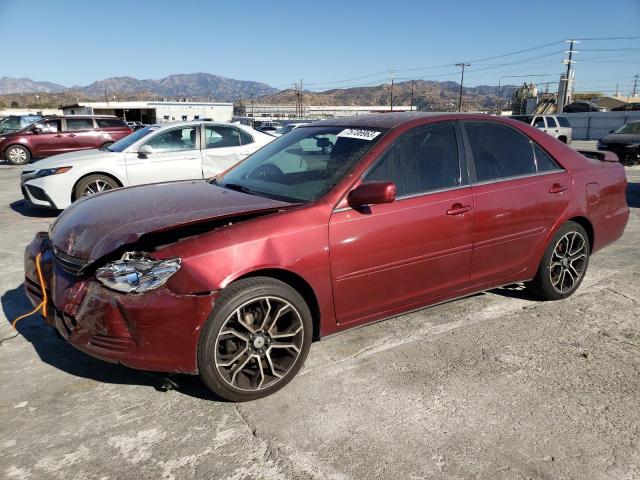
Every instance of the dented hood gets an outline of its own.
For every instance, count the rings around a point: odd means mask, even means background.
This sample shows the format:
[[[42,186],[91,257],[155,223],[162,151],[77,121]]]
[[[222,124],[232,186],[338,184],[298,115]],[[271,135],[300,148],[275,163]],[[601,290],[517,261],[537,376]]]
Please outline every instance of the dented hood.
[[[204,221],[222,219],[236,215],[274,210],[286,207],[291,204],[226,189],[201,181],[181,181],[119,189],[87,197],[71,205],[59,216],[50,233],[52,243],[56,248],[70,255],[92,262],[124,245],[133,243],[145,234],[169,230],[173,228]]]

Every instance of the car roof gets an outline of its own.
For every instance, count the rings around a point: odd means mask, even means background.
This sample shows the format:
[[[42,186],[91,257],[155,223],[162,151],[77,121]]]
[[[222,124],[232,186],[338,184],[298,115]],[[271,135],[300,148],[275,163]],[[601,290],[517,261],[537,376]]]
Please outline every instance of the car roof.
[[[442,120],[461,119],[494,119],[502,117],[491,116],[486,114],[470,113],[434,112],[392,112],[388,113],[382,113],[359,115],[331,119],[314,122],[307,127],[328,126],[350,127],[379,128],[392,129],[411,122],[422,119],[436,119],[441,118]],[[305,125],[300,128],[305,128]]]

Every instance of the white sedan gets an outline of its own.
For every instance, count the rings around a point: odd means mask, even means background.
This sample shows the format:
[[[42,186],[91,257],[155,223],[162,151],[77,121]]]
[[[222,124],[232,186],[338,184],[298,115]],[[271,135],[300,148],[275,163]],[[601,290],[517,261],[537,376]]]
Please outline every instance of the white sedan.
[[[231,167],[276,138],[243,125],[193,121],[150,126],[139,130],[102,150],[86,150],[58,155],[28,165],[23,171],[21,177],[21,187],[25,199],[34,206],[63,209],[79,198],[113,188],[168,181],[210,178]]]

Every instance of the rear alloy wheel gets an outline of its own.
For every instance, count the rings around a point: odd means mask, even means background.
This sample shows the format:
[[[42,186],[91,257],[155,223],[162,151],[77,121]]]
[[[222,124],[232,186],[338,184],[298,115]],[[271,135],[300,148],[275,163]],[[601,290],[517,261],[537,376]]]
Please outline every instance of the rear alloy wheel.
[[[114,179],[105,175],[97,175],[90,175],[80,180],[76,185],[74,189],[74,198],[77,200],[83,197],[88,196],[105,191],[121,187]]]
[[[288,285],[272,278],[257,277],[238,281],[230,285],[218,298],[215,309],[204,328],[199,342],[198,361],[201,378],[212,391],[225,399],[233,401],[246,401],[261,398],[278,390],[288,383],[300,369],[308,353],[312,336],[312,325],[310,311],[301,295]]]
[[[22,146],[18,145],[13,145],[8,147],[5,151],[5,159],[9,162],[14,165],[24,165],[30,162],[31,156],[29,150]]]
[[[537,295],[548,300],[555,300],[568,297],[576,290],[581,283],[587,270],[590,251],[590,245],[588,237],[583,227],[573,222],[568,222],[557,232],[546,251],[535,278],[528,286]]]

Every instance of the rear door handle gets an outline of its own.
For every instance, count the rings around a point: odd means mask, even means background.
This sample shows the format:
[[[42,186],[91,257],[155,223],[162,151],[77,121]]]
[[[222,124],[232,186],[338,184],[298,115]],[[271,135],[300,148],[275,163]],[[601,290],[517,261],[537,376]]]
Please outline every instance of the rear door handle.
[[[556,194],[561,193],[567,190],[567,187],[565,187],[557,183],[556,183],[549,189],[549,193]]]
[[[200,157],[196,156],[188,156],[190,157],[185,157],[185,160],[193,160],[200,159]]]
[[[70,134],[67,136],[71,137],[75,137],[76,135],[74,134]]]
[[[59,134],[55,135],[56,138],[62,138],[63,135]]]
[[[450,209],[446,211],[447,216],[448,215],[461,215],[470,211],[471,211],[471,206],[467,205],[463,205],[459,203],[455,203],[457,204],[452,205]]]

